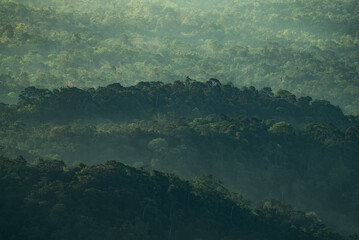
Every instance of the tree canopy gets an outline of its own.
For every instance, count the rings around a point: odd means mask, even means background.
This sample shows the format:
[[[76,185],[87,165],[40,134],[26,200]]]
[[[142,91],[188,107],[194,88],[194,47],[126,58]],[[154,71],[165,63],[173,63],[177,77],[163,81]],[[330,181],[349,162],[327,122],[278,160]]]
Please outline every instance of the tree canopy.
[[[68,167],[61,161],[42,161],[29,165],[22,157],[15,159],[0,158],[0,183],[2,196],[0,200],[0,238],[5,239],[133,239],[159,239],[178,238],[195,239],[199,238],[214,239],[266,239],[345,240],[340,235],[330,232],[313,214],[300,212],[290,207],[269,199],[265,200],[258,208],[252,208],[247,205],[240,195],[230,192],[210,176],[202,176],[190,182],[181,180],[176,176],[155,171],[147,172],[126,166],[118,162],[110,161],[101,165]]]

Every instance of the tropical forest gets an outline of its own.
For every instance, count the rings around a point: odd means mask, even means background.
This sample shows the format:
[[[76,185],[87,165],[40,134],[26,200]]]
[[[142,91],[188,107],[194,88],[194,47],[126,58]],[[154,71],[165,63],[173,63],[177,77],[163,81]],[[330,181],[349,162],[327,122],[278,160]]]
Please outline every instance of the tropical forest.
[[[8,0],[0,0],[0,239],[7,240],[286,240],[359,240],[359,1],[355,0]]]

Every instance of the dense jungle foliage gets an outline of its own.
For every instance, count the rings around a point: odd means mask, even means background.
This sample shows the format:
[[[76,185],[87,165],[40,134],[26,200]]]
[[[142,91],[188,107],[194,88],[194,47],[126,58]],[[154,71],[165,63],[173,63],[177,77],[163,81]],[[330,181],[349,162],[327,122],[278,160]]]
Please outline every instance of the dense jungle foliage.
[[[299,96],[310,96],[321,99],[326,99],[341,107],[346,113],[359,114],[359,75],[359,2],[355,0],[268,0],[249,1],[227,0],[218,1],[182,0],[105,0],[92,1],[88,0],[0,0],[0,92],[2,101],[16,102],[16,95],[26,86],[34,86],[42,88],[62,87],[67,85],[81,87],[96,87],[118,82],[125,86],[131,85],[139,81],[162,81],[166,83],[181,79],[187,76],[202,81],[212,77],[239,86],[272,87],[275,91],[281,88],[286,89]]]
[[[222,239],[267,240],[271,239],[326,240],[359,240],[359,202],[359,0],[77,0],[0,0],[0,239]]]
[[[310,97],[299,98],[287,91],[281,89],[274,94],[269,87],[257,91],[254,87],[239,89],[229,84],[221,84],[216,78],[203,83],[187,78],[185,82],[178,81],[172,84],[164,84],[160,82],[141,82],[134,86],[127,87],[117,84],[84,90],[73,87],[50,90],[31,87],[23,90],[16,105],[2,105],[0,109],[0,153],[4,156],[14,158],[21,155],[32,162],[40,158],[61,160],[71,165],[81,163],[94,164],[112,159],[121,161],[130,165],[174,173],[182,177],[191,178],[208,173],[222,180],[227,187],[242,194],[251,201],[257,201],[269,195],[306,211],[315,211],[332,227],[343,232],[350,233],[357,231],[359,224],[359,165],[357,160],[359,155],[359,122],[357,117],[344,115],[339,108],[326,101],[312,101]]]
[[[82,89],[74,87],[68,87],[52,90],[29,87],[21,91],[17,105],[3,105],[0,109],[0,119],[7,121],[21,120],[34,124],[48,122],[67,123],[77,119],[87,122],[120,121],[149,120],[161,114],[173,119],[184,118],[190,119],[207,116],[211,114],[224,114],[233,116],[244,115],[261,119],[272,119],[280,121],[287,121],[299,127],[314,121],[322,123],[331,123],[343,129],[359,123],[359,117],[344,115],[339,107],[335,106],[324,100],[313,100],[308,96],[298,98],[290,92],[280,89],[275,93],[268,87],[258,90],[252,86],[239,89],[230,84],[222,84],[216,79],[211,79],[204,83],[187,78],[185,82],[178,81],[166,84],[159,82],[140,82],[133,86],[125,87],[118,83],[112,84],[105,87]]]
[[[103,239],[145,240],[150,239],[222,239],[273,240],[282,239],[305,240],[345,240],[341,236],[331,233],[320,221],[315,213],[304,213],[270,199],[263,201],[255,208],[250,208],[241,196],[227,190],[219,181],[208,175],[197,178],[190,182],[181,180],[176,176],[153,171],[147,172],[126,166],[113,160],[102,165],[86,166],[82,164],[75,167],[67,167],[62,161],[40,161],[30,165],[22,158],[12,159],[0,158],[0,177],[1,194],[5,194],[6,198],[0,198],[0,239],[37,239],[41,240],[84,239],[96,240]]]

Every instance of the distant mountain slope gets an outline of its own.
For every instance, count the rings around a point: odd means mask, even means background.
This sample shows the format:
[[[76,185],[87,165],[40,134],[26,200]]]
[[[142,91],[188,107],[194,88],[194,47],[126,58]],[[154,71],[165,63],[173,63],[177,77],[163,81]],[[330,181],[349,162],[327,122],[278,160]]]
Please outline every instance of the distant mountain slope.
[[[301,0],[271,1],[181,1],[171,0],[163,1],[145,0],[141,1],[115,0],[82,1],[78,0],[64,1],[57,0],[47,1],[28,0],[24,1],[4,1],[0,2],[1,19],[0,30],[0,93],[2,101],[14,102],[21,88],[32,85],[43,88],[63,87],[68,84],[80,87],[96,87],[120,81],[124,87],[142,81],[158,81],[169,82],[189,76],[202,82],[211,77],[220,79],[224,82],[232,82],[237,86],[247,85],[259,88],[270,86],[275,90],[286,89],[299,96],[310,95],[315,98],[323,98],[341,106],[346,113],[359,114],[359,96],[358,75],[359,51],[359,6],[357,0],[323,0],[305,1]]]
[[[41,161],[29,166],[23,158],[12,159],[0,158],[0,184],[1,188],[0,209],[0,238],[5,239],[99,239],[191,239],[262,239],[275,240],[282,239],[305,240],[340,240],[344,238],[327,230],[314,213],[298,212],[290,207],[268,199],[254,209],[249,208],[239,195],[228,191],[217,181],[209,176],[198,178],[191,183],[181,180],[175,176],[154,171],[146,172],[112,161],[102,165],[67,167],[61,161]]]

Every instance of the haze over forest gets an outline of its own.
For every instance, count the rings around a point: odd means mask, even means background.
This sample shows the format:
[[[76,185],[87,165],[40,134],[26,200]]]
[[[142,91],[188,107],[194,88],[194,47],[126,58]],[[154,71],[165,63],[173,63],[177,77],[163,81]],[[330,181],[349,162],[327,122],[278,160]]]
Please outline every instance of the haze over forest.
[[[98,1],[48,1],[1,1],[1,33],[2,37],[1,52],[1,94],[13,96],[21,91],[24,86],[35,86],[48,88],[63,87],[70,83],[77,87],[103,86],[117,81],[126,86],[141,81],[155,81],[172,82],[176,80],[183,80],[186,75],[201,82],[213,77],[225,82],[231,82],[237,86],[271,87],[274,91],[280,88],[288,90],[296,95],[328,100],[342,108],[345,113],[358,114],[358,57],[358,8],[356,0],[274,1],[125,1],[120,0]]]
[[[353,0],[105,0],[0,0],[0,197],[0,239],[273,239],[359,240],[359,220],[359,1]]]

